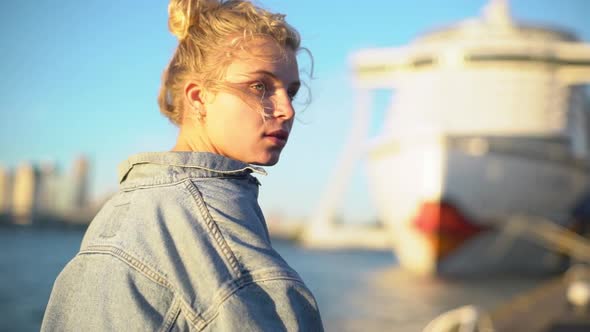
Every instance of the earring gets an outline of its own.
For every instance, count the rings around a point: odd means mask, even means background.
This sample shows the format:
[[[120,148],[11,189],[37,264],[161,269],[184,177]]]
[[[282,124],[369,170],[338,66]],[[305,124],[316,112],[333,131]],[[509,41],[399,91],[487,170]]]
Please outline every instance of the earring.
[[[200,106],[194,105],[193,109],[194,109],[196,118],[199,122],[200,121],[203,119],[203,113]]]

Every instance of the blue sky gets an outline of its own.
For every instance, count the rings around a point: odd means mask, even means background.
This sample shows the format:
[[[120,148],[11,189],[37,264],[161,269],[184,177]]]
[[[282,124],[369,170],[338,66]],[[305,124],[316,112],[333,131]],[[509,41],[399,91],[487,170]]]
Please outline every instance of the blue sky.
[[[176,137],[176,128],[159,114],[156,102],[161,73],[176,46],[176,40],[167,30],[167,1],[43,0],[4,1],[0,6],[0,41],[2,46],[0,66],[0,163],[11,168],[23,161],[56,161],[65,172],[78,154],[86,154],[92,161],[92,192],[99,195],[116,189],[116,165],[131,154],[144,151],[161,151],[171,149]],[[298,0],[300,1],[268,0],[256,2],[267,8],[287,14],[287,20],[301,32],[304,45],[312,51],[315,61],[315,79],[307,81],[313,93],[313,102],[301,114],[280,163],[268,170],[270,175],[262,179],[260,202],[267,213],[279,212],[293,218],[309,216],[314,210],[340,154],[351,126],[352,96],[348,59],[354,51],[369,47],[392,47],[407,44],[422,32],[480,14],[486,0],[340,1]],[[512,15],[516,20],[562,27],[577,33],[582,40],[590,41],[590,0],[512,0],[510,4]],[[375,215],[366,185],[361,161],[344,197],[341,213],[346,220],[369,220]],[[371,134],[377,133],[384,109],[376,107]],[[385,104],[388,94],[378,95],[377,105]]]

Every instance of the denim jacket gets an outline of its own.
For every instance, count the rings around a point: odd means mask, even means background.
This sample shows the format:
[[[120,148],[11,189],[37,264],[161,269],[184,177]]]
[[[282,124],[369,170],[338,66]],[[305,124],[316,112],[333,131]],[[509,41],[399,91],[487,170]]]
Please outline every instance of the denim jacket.
[[[79,253],[68,263],[55,282],[42,325],[44,331],[324,331],[315,299],[300,277],[271,246],[268,231],[257,200],[259,183],[251,173],[264,173],[263,169],[210,153],[163,152],[137,154],[121,164],[119,172],[120,190],[105,205],[91,223],[83,239]]]

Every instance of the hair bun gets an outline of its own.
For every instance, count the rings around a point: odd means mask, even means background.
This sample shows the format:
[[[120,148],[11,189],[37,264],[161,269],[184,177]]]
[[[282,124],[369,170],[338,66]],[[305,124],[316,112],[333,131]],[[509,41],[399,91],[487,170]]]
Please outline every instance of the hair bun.
[[[168,25],[170,32],[181,41],[185,39],[188,34],[189,29],[194,25],[199,23],[201,16],[205,10],[220,5],[219,1],[213,0],[170,0],[168,7],[168,12],[169,16]]]

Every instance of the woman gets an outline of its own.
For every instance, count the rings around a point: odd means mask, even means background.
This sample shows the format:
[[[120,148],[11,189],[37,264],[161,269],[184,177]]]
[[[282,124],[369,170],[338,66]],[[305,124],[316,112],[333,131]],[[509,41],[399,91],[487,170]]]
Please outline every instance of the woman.
[[[179,45],[164,75],[159,100],[161,112],[180,128],[176,145],[171,152],[141,154],[133,156],[119,167],[120,191],[102,208],[87,230],[79,252],[57,278],[45,314],[42,330],[120,331],[323,331],[315,299],[296,272],[272,249],[263,216],[257,202],[258,182],[250,173],[265,173],[258,165],[275,165],[286,143],[293,124],[294,112],[291,102],[300,86],[296,56],[301,44],[297,32],[285,22],[282,15],[272,14],[245,1],[172,0],[169,6],[169,28],[179,39]]]

